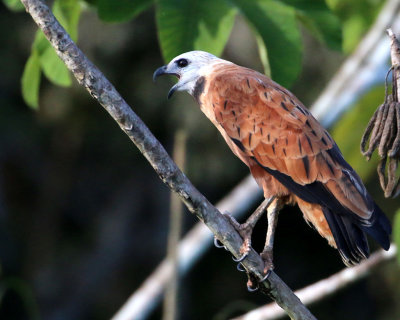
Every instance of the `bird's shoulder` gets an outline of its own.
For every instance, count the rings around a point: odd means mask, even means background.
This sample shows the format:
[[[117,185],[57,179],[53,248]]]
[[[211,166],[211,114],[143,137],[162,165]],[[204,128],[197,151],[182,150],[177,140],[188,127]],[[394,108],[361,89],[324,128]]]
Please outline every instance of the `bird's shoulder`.
[[[307,109],[291,92],[266,76],[254,70],[239,66],[231,63],[229,64],[220,63],[215,65],[211,68],[206,76],[206,80],[208,83],[206,95],[207,102],[214,103],[215,112],[222,112],[226,111],[226,103],[231,103],[232,107],[238,111],[254,114],[261,118],[268,119],[271,111],[275,117],[280,117],[279,121],[285,121],[294,128],[301,128],[304,126],[312,127],[317,132],[324,130]]]
[[[272,158],[300,158],[306,155],[315,155],[324,150],[331,149],[335,143],[329,134],[293,94],[289,91],[259,72],[232,64],[216,66],[212,76],[208,79],[209,83],[205,101],[208,108],[212,109],[216,120],[232,138],[240,141],[246,150],[253,151],[256,147],[262,150],[262,154],[266,153]]]

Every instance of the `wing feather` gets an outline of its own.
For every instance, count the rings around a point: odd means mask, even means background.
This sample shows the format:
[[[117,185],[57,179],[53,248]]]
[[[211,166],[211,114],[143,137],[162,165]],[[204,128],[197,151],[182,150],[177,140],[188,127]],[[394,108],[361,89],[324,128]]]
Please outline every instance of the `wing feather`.
[[[336,197],[340,204],[355,214],[356,219],[363,220],[366,225],[373,211],[373,203],[366,197],[367,193],[362,183],[356,183],[361,180],[350,166],[345,167],[341,161],[342,157],[340,152],[333,140],[330,136],[294,95],[268,78],[252,70],[233,65],[229,66],[224,65],[223,71],[214,70],[214,77],[209,84],[206,103],[214,105],[214,119],[211,119],[227,139],[234,139],[236,147],[235,153],[242,158],[253,158],[261,166],[281,173],[291,178],[293,182],[306,187],[316,182],[321,182],[326,191]]]

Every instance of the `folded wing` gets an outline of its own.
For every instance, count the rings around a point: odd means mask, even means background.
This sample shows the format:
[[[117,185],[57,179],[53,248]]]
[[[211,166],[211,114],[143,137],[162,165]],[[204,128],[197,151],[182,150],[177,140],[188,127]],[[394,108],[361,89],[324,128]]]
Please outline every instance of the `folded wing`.
[[[224,68],[223,72],[214,71],[215,76],[209,84],[208,95],[209,103],[213,106],[215,121],[237,147],[236,152],[242,160],[246,157],[255,161],[301,200],[320,205],[328,222],[337,243],[347,241],[350,248],[353,242],[355,248],[362,246],[360,256],[368,255],[368,247],[362,244],[367,242],[361,236],[364,230],[372,235],[386,250],[389,246],[390,224],[385,216],[372,200],[359,177],[345,160],[336,144],[331,137],[293,94],[263,75],[252,70],[233,65]],[[362,239],[356,242],[351,237]],[[335,215],[341,218],[339,222]]]

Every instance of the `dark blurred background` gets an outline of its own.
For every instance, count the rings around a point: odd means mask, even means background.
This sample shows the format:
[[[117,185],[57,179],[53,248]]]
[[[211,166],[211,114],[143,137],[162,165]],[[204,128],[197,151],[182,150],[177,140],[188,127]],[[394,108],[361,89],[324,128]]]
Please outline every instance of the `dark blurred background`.
[[[51,85],[43,76],[40,92],[40,109],[36,112],[26,106],[21,98],[20,81],[24,65],[29,54],[36,27],[27,13],[12,13],[0,4],[0,71],[0,319],[109,319],[120,307],[165,256],[169,221],[169,192],[140,153],[101,107],[75,81],[70,89]],[[152,81],[152,72],[163,63],[158,43],[153,9],[149,9],[127,24],[102,24],[94,12],[86,9],[80,21],[78,44],[85,54],[98,66],[166,148],[171,153],[175,131],[180,128],[188,130],[186,172],[194,185],[214,204],[248,174],[247,168],[233,156],[216,130],[202,114],[194,101],[186,94],[176,94],[170,102],[165,98],[173,80],[162,79],[155,85]],[[238,272],[229,255],[213,247],[181,281],[178,302],[180,319],[227,319],[265,303],[269,300],[263,294],[246,292],[246,276]],[[287,207],[281,213],[275,243],[275,270],[291,288],[296,289],[328,276],[344,267],[338,254],[314,231],[307,226],[297,208]],[[321,319],[398,319],[400,315],[400,272],[393,260],[372,270],[371,275],[311,307],[312,312]],[[303,72],[291,90],[308,106],[313,102],[345,58],[344,54],[327,50],[304,32],[305,44]],[[248,26],[238,17],[223,57],[254,69],[262,71],[254,39]],[[365,184],[391,219],[399,204],[399,200],[384,200],[374,170]],[[254,243],[255,249],[262,249],[267,221],[263,220],[256,229]],[[190,214],[184,214],[184,233],[198,221]],[[160,306],[148,319],[160,319],[162,310]]]

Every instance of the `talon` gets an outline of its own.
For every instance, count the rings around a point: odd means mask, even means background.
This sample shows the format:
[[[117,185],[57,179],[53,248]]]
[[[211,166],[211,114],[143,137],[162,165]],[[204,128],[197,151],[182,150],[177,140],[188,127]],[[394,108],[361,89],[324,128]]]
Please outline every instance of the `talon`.
[[[247,283],[247,290],[250,292],[254,292],[258,290],[259,288],[258,284],[254,287],[253,288],[253,283],[249,280]]]
[[[233,261],[241,263],[239,262],[241,262],[248,256],[248,252],[246,252],[246,253],[239,257],[240,258],[234,258],[236,257],[232,256]]]
[[[215,236],[214,238],[214,246],[218,248],[224,248],[226,251],[227,249]]]
[[[243,264],[239,263],[237,265],[237,270],[241,272],[246,272],[246,269],[241,265]]]
[[[268,269],[264,277],[260,280],[259,279],[259,283],[261,283],[268,279],[272,271],[271,269]]]

